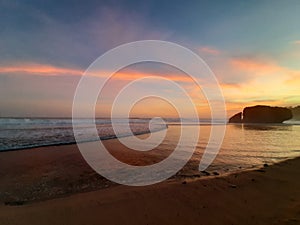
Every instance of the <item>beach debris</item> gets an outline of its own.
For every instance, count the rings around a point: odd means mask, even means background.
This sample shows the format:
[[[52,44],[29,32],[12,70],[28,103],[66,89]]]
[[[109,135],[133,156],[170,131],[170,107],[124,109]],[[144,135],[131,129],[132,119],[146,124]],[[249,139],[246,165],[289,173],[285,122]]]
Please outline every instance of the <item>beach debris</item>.
[[[231,184],[228,186],[231,188],[237,188],[237,185]]]
[[[86,189],[90,186],[87,184],[83,184],[85,185],[82,185],[81,189]]]
[[[26,202],[22,201],[8,201],[4,202],[4,205],[13,206],[17,206],[22,205]]]
[[[289,218],[285,220],[287,221],[285,222],[293,224],[298,224],[299,220],[300,219],[294,218]]]
[[[200,171],[207,176],[211,175],[210,174],[209,172],[205,171]]]

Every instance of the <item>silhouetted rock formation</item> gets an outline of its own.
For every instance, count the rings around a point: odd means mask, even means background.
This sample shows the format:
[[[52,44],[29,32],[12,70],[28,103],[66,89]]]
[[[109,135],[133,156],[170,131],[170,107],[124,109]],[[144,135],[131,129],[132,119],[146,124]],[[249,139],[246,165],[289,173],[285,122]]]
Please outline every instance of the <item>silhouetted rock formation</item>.
[[[234,116],[229,119],[229,123],[282,123],[283,121],[291,119],[293,117],[292,112],[290,109],[282,107],[274,107],[259,105],[255,106],[249,107],[244,108],[243,113],[239,113],[234,115]]]
[[[290,109],[282,107],[259,106],[253,106],[255,107],[246,107],[243,111],[243,122],[246,123],[281,123],[286,120],[288,120],[292,118],[292,113]]]
[[[242,113],[240,113],[242,112],[238,113],[233,116],[229,119],[229,123],[242,123]]]

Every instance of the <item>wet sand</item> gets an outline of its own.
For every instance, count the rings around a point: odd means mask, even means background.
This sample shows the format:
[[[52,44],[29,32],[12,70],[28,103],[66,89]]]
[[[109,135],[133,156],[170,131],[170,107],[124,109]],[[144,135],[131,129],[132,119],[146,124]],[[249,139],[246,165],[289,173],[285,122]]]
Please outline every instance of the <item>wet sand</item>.
[[[64,146],[56,146],[20,151],[5,152],[0,154],[0,224],[13,225],[73,224],[163,224],[300,224],[300,158],[290,160],[257,170],[251,171],[246,171],[226,176],[221,176],[193,178],[182,177],[154,185],[142,187],[130,187],[113,184],[94,172],[83,160],[75,145],[68,145]],[[161,160],[161,156],[153,151],[151,160],[142,153],[131,154],[124,160],[132,164],[150,164]],[[114,155],[121,158],[128,149],[122,149],[115,140],[106,143],[112,146]],[[139,162],[136,158],[142,158]]]

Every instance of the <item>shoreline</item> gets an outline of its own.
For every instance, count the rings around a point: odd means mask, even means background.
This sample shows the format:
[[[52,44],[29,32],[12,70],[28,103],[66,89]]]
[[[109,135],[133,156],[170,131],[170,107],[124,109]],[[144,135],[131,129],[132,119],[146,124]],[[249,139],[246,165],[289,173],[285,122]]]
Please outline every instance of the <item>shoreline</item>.
[[[29,224],[33,225],[38,224],[96,224],[100,222],[104,224],[210,224],[300,224],[300,218],[300,164],[300,157],[294,159],[290,159],[261,169],[244,171],[223,176],[210,176],[205,178],[169,180],[153,185],[141,187],[133,187],[118,185],[108,188],[87,192],[74,194],[67,196],[15,206],[9,205],[0,205],[0,224]]]
[[[49,147],[60,146],[71,145],[75,145],[78,143],[85,143],[94,142],[99,140],[103,141],[107,140],[123,138],[134,136],[146,135],[168,129],[168,126],[164,127],[166,128],[163,128],[151,131],[150,130],[141,132],[133,132],[133,135],[129,134],[121,135],[123,136],[112,135],[100,137],[96,140],[86,140],[78,142],[75,139],[75,141],[59,143],[45,144],[41,144],[33,146],[27,146],[9,149],[0,149],[0,155],[1,153],[1,152],[20,151],[29,150],[38,148]]]
[[[91,169],[80,153],[76,144],[58,145],[44,146],[20,150],[4,151],[0,153],[0,177],[0,204],[11,205],[24,205],[51,199],[68,197],[77,194],[109,188],[120,185],[106,179]],[[118,139],[108,139],[103,142],[108,149],[113,149],[110,153],[119,160],[132,165],[142,166],[156,163],[168,156],[167,153],[163,155],[148,154],[141,152],[136,152],[128,149],[119,143]],[[245,167],[233,171],[220,173],[220,171],[197,171],[194,173],[186,172],[184,167],[166,181],[182,182],[187,180],[210,179],[226,177],[245,172],[263,169],[264,164],[253,166],[250,168]],[[275,163],[275,165],[292,159],[288,157],[287,159]],[[125,156],[121,153],[125,151]],[[88,144],[88,141],[83,144]],[[266,166],[272,166],[272,164]]]

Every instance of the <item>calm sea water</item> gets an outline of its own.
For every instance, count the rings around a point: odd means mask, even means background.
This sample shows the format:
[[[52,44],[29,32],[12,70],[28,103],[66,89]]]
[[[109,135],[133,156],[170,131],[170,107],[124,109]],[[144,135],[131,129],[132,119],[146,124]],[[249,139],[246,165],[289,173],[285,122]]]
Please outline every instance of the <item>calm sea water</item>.
[[[212,126],[226,126],[226,134],[220,151],[213,163],[207,171],[216,171],[223,173],[260,166],[265,163],[272,164],[290,158],[300,156],[300,125],[284,124],[234,125],[210,124],[206,121],[200,127],[200,134],[198,143],[193,157],[181,173],[184,175],[191,175],[199,173],[198,169],[198,165],[208,141]],[[69,119],[23,119],[2,118],[0,121],[0,151],[18,149],[41,146],[59,144],[75,143],[72,127],[72,121]],[[181,125],[173,121],[169,120],[167,134],[163,142],[157,148],[161,154],[174,150],[179,139],[180,131],[182,127],[192,134],[199,124],[185,122]],[[157,133],[166,128],[165,124],[156,124],[149,127],[149,120],[145,119],[130,119],[130,126],[133,133],[138,134],[143,134],[152,131]],[[96,122],[98,133],[101,139],[106,139],[113,138],[114,134],[110,120],[106,119],[97,119]],[[82,132],[81,141],[92,141],[90,121],[83,119],[75,121],[81,126]],[[124,128],[124,132],[118,135],[125,136],[130,141],[130,136]],[[124,121],[121,118],[118,122],[121,127]],[[187,139],[185,147],[190,148],[188,145],[189,141]]]
[[[234,124],[229,124],[227,125],[213,125],[214,126],[226,126],[226,133],[220,150],[216,158],[208,169],[208,171],[212,172],[216,171],[220,173],[232,172],[243,169],[248,169],[261,166],[266,163],[271,164],[295,157],[300,156],[300,125],[268,124],[254,124],[250,125]],[[200,159],[207,145],[212,125],[203,125],[205,126],[201,126],[199,140],[194,155],[183,172],[183,174],[197,174]],[[174,126],[170,125],[168,130],[175,135],[170,135],[170,139],[166,139],[166,146],[171,145],[179,132],[180,126]],[[198,125],[191,125],[185,128],[193,132],[194,126]]]
[[[226,124],[228,125],[216,124],[212,125],[207,123],[200,125],[200,136],[193,155],[189,162],[186,165],[179,173],[179,175],[186,176],[192,176],[201,174],[198,169],[200,160],[207,145],[211,131],[212,126],[226,126],[226,133],[219,152],[216,158],[206,171],[211,172],[217,172],[220,174],[235,172],[241,170],[261,167],[266,163],[270,165],[284,160],[300,156],[300,125],[274,124],[254,124],[250,125]],[[156,157],[165,158],[175,149],[179,139],[181,128],[185,129],[186,132],[192,134],[199,126],[199,124],[187,123],[182,126],[176,123],[169,123],[167,134],[163,142],[159,145],[154,153]],[[192,149],[189,140],[185,140],[185,149]],[[130,137],[125,137],[130,141]]]

